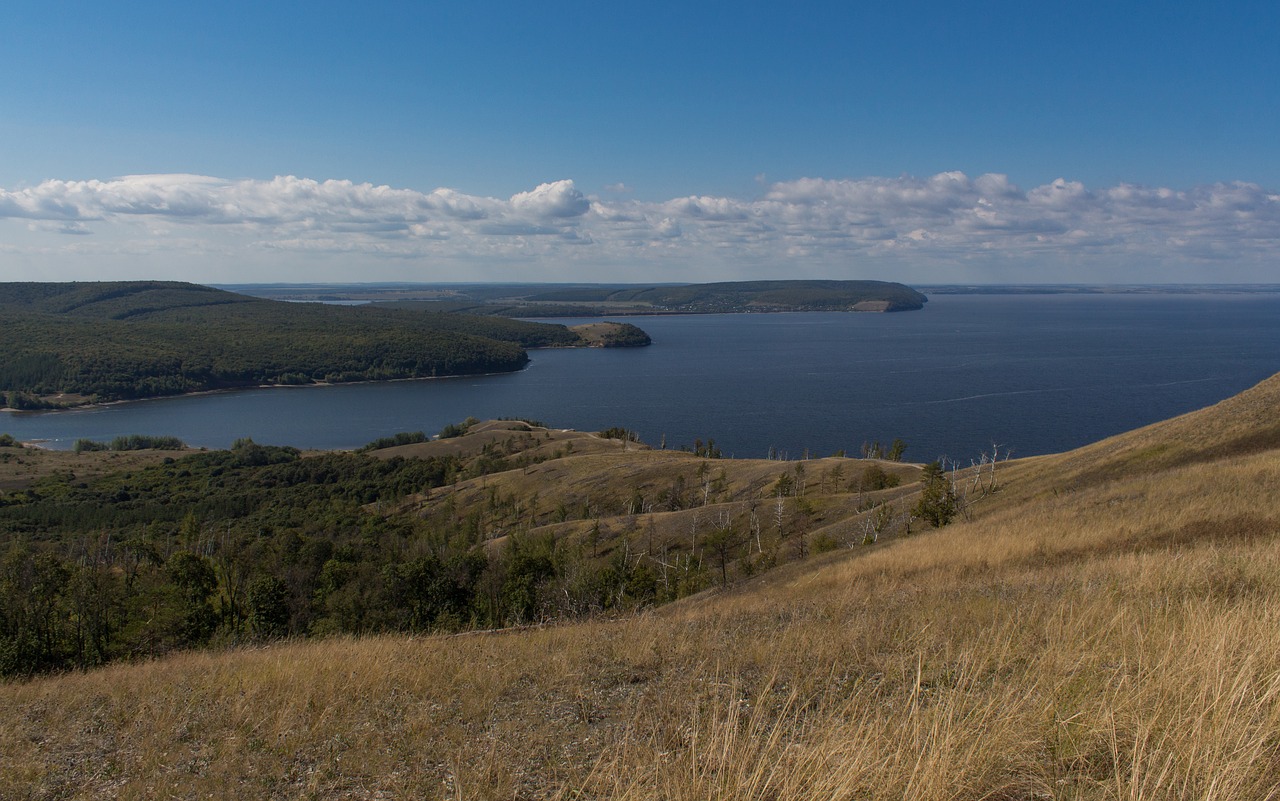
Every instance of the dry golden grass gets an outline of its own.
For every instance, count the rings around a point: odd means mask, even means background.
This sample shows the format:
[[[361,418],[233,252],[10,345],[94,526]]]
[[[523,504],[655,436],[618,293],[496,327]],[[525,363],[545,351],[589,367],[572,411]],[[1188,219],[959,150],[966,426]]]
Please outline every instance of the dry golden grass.
[[[0,687],[0,798],[526,798],[707,799],[1267,799],[1280,797],[1280,463],[1273,449],[1221,453],[1222,444],[1249,438],[1247,426],[1206,413],[1078,452],[1007,465],[1004,489],[976,505],[972,520],[870,549],[848,550],[643,615],[555,627],[455,637],[340,639],[221,653],[201,653]],[[1165,437],[1182,455],[1162,466],[1122,470],[1114,462]],[[1265,407],[1276,391],[1251,399]]]
[[[21,448],[0,448],[0,493],[25,489],[40,479],[55,474],[71,474],[78,478],[86,479],[113,472],[137,469],[159,463],[169,457],[177,458],[190,452],[149,450],[114,452],[87,452],[57,451],[28,446]],[[4,420],[0,416],[0,427]]]
[[[623,547],[624,539],[633,554],[688,550],[692,541],[726,520],[741,537],[749,538],[753,511],[760,538],[774,544],[778,537],[774,507],[777,483],[784,474],[790,480],[801,465],[805,490],[802,498],[787,496],[783,523],[788,537],[803,529],[810,540],[822,534],[848,543],[862,541],[860,522],[872,503],[900,499],[918,491],[919,466],[897,462],[829,457],[798,462],[757,459],[706,459],[684,451],[660,450],[577,432],[551,432],[544,444],[539,430],[536,447],[522,453],[559,452],[560,456],[520,468],[473,478],[408,497],[395,504],[374,504],[367,508],[380,513],[415,513],[442,527],[460,522],[480,510],[489,547],[500,547],[509,533],[520,532],[580,539],[594,526],[599,525],[602,554]],[[484,444],[496,442],[496,432],[486,430],[460,438],[404,447],[410,449],[452,447],[459,453],[476,454]],[[874,465],[903,483],[897,488],[872,492],[853,489],[866,469]],[[670,512],[666,499],[678,483],[684,507]],[[795,550],[799,543],[789,538],[789,548]],[[379,452],[395,454],[400,448]]]
[[[588,346],[595,347],[605,347],[610,339],[617,336],[624,328],[623,324],[602,321],[571,326],[570,330],[579,335]]]
[[[570,453],[607,453],[638,449],[644,446],[601,437],[595,433],[532,426],[521,421],[489,420],[472,426],[466,435],[376,450],[369,453],[374,457],[388,459],[395,457],[418,458],[453,456],[471,457],[480,454],[485,447],[501,446],[509,440],[517,452],[533,457],[551,458],[555,454]]]

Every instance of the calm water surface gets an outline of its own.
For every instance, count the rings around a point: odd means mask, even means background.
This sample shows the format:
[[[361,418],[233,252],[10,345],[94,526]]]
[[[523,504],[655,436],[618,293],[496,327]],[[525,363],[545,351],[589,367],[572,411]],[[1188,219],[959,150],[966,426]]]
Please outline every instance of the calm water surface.
[[[655,341],[644,349],[535,351],[528,369],[507,375],[324,387],[260,389],[136,402],[67,412],[0,415],[0,431],[67,449],[79,438],[102,440],[135,433],[176,435],[193,446],[226,447],[237,437],[307,448],[350,448],[401,431],[434,431],[466,417],[530,417],[558,427],[594,430],[616,425],[632,428],[653,445],[665,435],[669,448],[713,438],[726,454],[758,458],[774,447],[792,457],[858,450],[863,441],[905,439],[908,459],[920,461],[946,455],[966,461],[996,442],[1020,455],[1060,451],[1219,401],[1280,370],[1280,298],[1272,296],[935,296],[923,311],[895,314],[795,314],[656,317],[637,320]]]

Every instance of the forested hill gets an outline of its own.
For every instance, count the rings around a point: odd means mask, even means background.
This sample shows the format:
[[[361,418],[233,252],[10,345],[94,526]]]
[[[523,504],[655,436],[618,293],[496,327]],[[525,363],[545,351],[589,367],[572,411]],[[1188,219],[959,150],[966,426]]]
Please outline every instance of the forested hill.
[[[0,283],[0,396],[10,408],[27,408],[156,396],[266,384],[299,384],[396,379],[520,370],[529,360],[525,348],[584,345],[580,337],[565,327],[497,318],[415,310],[277,302],[187,283],[185,282]]]
[[[674,314],[821,311],[868,311],[875,312],[920,310],[927,301],[926,295],[900,283],[866,280],[767,280],[676,285],[564,284],[457,284],[237,285],[229,288],[254,296],[294,300],[361,300],[392,307],[498,315],[521,318]]]
[[[902,284],[876,281],[787,280],[732,282],[647,287],[570,289],[532,295],[527,300],[539,302],[602,303],[646,304],[657,310],[685,312],[752,311],[899,311],[920,309],[927,300],[924,295]]]

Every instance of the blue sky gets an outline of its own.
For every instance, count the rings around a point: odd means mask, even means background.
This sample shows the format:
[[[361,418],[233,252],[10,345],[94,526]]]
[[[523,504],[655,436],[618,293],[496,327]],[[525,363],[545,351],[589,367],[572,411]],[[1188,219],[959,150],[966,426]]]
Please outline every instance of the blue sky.
[[[1280,236],[1280,11],[1271,3],[988,2],[627,4],[577,3],[36,3],[14,0],[0,12],[0,280],[167,278],[213,282],[347,280],[706,280],[802,276],[927,281],[1280,281],[1274,256]]]

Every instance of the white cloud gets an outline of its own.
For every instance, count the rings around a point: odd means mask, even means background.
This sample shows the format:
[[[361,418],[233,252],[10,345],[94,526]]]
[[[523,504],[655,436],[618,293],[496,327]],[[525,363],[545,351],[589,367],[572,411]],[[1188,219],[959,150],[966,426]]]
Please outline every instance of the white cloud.
[[[669,217],[664,217],[658,222],[654,228],[656,234],[661,237],[666,238],[677,238],[681,236],[683,232],[679,223],[676,219]]]
[[[513,209],[540,217],[570,218],[584,215],[590,208],[590,202],[575,187],[571,180],[562,180],[543,184],[529,192],[518,193],[511,198],[510,204]]]
[[[1023,191],[1003,175],[948,172],[925,178],[799,179],[768,184],[756,199],[694,195],[657,202],[583,196],[570,179],[548,182],[504,200],[442,188],[427,192],[346,181],[279,176],[269,180],[232,180],[193,175],[137,175],[102,181],[47,181],[30,188],[0,191],[0,226],[20,221],[25,235],[5,251],[28,254],[27,263],[73,255],[79,260],[125,253],[188,254],[191,263],[236,255],[255,267],[244,279],[275,280],[305,266],[305,253],[360,254],[372,258],[359,266],[375,278],[377,258],[412,259],[445,266],[464,263],[509,264],[531,279],[539,268],[563,278],[573,265],[613,266],[635,266],[634,280],[648,280],[671,265],[702,271],[700,277],[812,275],[929,276],[928,280],[981,280],[982,264],[1024,264],[1027,269],[1089,269],[1112,280],[1156,280],[1162,267],[1199,270],[1210,281],[1229,268],[1237,280],[1270,280],[1280,239],[1280,195],[1250,182],[1219,183],[1183,190],[1127,184],[1093,189],[1064,178]],[[1070,280],[1072,276],[1031,272],[1028,280]],[[0,280],[22,278],[0,265]]]

